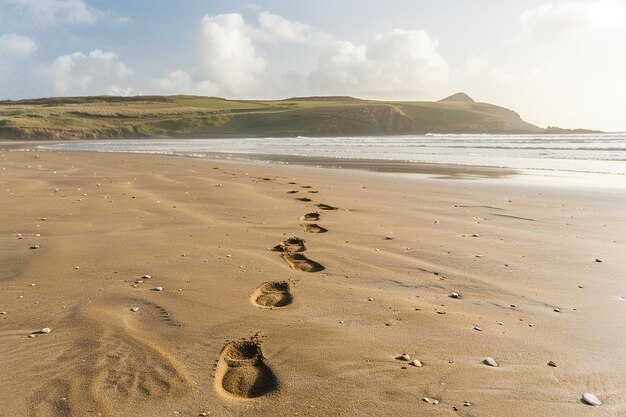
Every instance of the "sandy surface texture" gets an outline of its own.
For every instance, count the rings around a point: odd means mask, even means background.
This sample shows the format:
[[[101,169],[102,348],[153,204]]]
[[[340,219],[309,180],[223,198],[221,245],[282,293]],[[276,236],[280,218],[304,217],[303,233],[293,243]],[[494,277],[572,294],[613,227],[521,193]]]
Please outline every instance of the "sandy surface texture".
[[[420,179],[412,176],[314,168],[225,162],[144,155],[0,151],[0,416],[226,416],[244,415],[355,416],[626,416],[626,235],[625,192],[513,185],[505,179],[475,180]],[[596,408],[582,403],[583,394],[591,393],[603,403]]]

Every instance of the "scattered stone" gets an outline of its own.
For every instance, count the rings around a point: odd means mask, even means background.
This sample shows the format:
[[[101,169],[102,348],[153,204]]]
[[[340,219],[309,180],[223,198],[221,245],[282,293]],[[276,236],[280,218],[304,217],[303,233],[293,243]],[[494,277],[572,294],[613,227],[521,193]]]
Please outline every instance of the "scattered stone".
[[[491,357],[487,357],[483,362],[487,365],[489,366],[496,367],[498,366],[497,362],[492,358]]]
[[[548,366],[553,367],[557,367],[557,365],[554,361],[550,360],[547,364]]]
[[[52,330],[49,328],[44,328],[40,330],[40,333],[45,334],[51,333]]]
[[[461,295],[459,293],[453,292],[449,295],[450,298],[459,299],[461,298]]]
[[[465,401],[463,405],[466,407],[467,407],[471,406],[471,403],[469,401]]]
[[[481,330],[483,329],[478,326],[473,326],[473,329],[477,331],[483,331]]]
[[[560,308],[554,308],[553,311],[558,313],[559,312],[561,311]]]
[[[139,311],[139,307],[132,307],[130,310],[133,312],[135,312]]]
[[[152,277],[153,276],[147,274],[141,277],[143,279],[151,279]]]
[[[415,359],[411,361],[411,365],[413,365],[415,367],[422,367],[423,365],[419,360]]]
[[[439,404],[439,401],[435,399],[430,400],[433,402],[431,403],[435,405]]]
[[[79,266],[75,266],[74,269],[78,270],[81,268]]]
[[[1,313],[0,311],[0,315],[5,315],[8,313],[6,311],[2,311]]]
[[[599,399],[594,395],[590,393],[584,393],[582,397],[583,401],[587,404],[593,406],[597,406],[601,405],[601,403]]]
[[[595,262],[600,263],[604,262],[600,259],[596,258],[595,261]]]
[[[517,305],[515,304],[510,304],[510,307],[513,308],[517,308]]]
[[[156,287],[152,288],[153,291],[157,291],[159,292],[164,290],[164,288],[162,287]]]
[[[387,236],[386,235],[384,239],[387,240],[392,240],[393,238],[394,237]]]
[[[371,297],[367,299],[369,300],[367,301],[371,301],[370,302],[375,300]]]
[[[35,336],[35,334],[31,334],[27,337],[32,338],[36,337]]]
[[[446,312],[442,310],[437,310],[437,314],[443,315],[447,313]]]
[[[432,403],[431,402],[430,398],[426,397],[422,397],[421,400],[428,403]]]
[[[31,250],[35,250],[40,248],[40,246],[38,245],[31,245],[30,248]]]
[[[398,358],[398,359],[406,361],[411,361],[411,358],[409,354],[403,353]]]
[[[475,233],[471,235],[471,237],[475,237],[475,238],[479,237],[479,234],[477,233]]]

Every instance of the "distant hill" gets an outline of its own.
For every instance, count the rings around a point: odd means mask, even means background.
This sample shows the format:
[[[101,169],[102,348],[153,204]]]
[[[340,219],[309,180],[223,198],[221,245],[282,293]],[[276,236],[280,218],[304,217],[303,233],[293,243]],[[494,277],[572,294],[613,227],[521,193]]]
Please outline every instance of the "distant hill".
[[[454,94],[445,98],[441,100],[438,101],[440,102],[460,102],[473,103],[475,102],[471,97],[466,94],[462,92],[461,92]]]
[[[365,100],[349,97],[301,97],[282,100],[229,100],[213,97],[187,96],[148,96],[126,97],[101,96],[85,97],[61,97],[11,101],[0,101],[0,139],[52,139],[155,138],[237,136],[325,136],[398,135],[435,133],[491,133],[508,134],[531,133],[565,133],[557,128],[543,129],[523,121],[517,113],[499,106],[476,102],[464,93],[458,93],[437,102],[379,101]]]

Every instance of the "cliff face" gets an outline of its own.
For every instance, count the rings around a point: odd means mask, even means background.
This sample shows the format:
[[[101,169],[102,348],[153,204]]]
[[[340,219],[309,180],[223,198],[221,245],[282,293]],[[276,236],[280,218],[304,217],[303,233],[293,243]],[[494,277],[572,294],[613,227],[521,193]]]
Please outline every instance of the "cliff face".
[[[419,134],[432,133],[534,133],[557,132],[556,128],[548,131],[523,121],[517,113],[501,107],[485,103],[477,103],[462,92],[438,102],[386,102],[354,99],[349,97],[328,97],[298,98],[276,101],[233,101],[216,98],[188,96],[116,98],[90,97],[42,99],[13,102],[0,102],[0,139],[68,139],[171,137],[236,136],[334,136]]]

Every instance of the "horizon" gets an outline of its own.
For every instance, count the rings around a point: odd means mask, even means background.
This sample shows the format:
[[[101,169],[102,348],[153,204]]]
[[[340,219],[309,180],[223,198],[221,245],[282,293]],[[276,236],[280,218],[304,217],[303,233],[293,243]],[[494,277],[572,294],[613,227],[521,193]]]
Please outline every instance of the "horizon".
[[[504,107],[519,113],[525,121],[543,127],[581,128],[615,132],[626,131],[621,109],[626,105],[625,88],[626,55],[615,52],[624,49],[620,42],[626,35],[626,5],[618,0],[531,0],[521,4],[493,4],[485,0],[468,4],[450,0],[438,7],[429,2],[396,1],[385,7],[373,1],[335,5],[326,0],[314,5],[261,1],[255,2],[237,1],[224,5],[190,1],[182,11],[166,1],[151,2],[151,9],[121,1],[77,0],[0,0],[0,100],[103,95],[124,96],[163,95],[193,95],[238,100],[278,100],[295,97],[348,96],[365,100],[398,101],[436,101],[460,91],[479,101]]]

